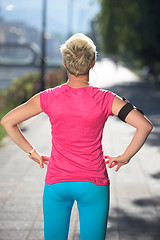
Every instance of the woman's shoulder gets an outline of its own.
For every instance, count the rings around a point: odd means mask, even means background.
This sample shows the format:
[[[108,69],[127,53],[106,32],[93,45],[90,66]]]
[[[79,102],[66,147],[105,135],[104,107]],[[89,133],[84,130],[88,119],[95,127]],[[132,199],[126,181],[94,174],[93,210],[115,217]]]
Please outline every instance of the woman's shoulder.
[[[43,91],[45,94],[50,95],[55,95],[53,96],[59,95],[60,92],[63,91],[64,87],[64,84],[51,88],[49,88]]]
[[[110,93],[115,94],[111,92],[113,91],[111,91],[107,89],[103,89],[98,87],[92,86],[91,91],[92,94],[95,95],[104,96],[110,94],[112,94]]]

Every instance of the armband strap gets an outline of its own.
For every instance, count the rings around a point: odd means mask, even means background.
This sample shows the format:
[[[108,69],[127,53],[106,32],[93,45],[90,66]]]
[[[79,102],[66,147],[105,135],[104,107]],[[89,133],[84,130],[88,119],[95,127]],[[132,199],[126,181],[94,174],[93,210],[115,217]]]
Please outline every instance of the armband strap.
[[[121,109],[118,114],[118,118],[119,118],[123,121],[125,122],[125,119],[130,112],[134,109],[138,110],[140,113],[144,115],[143,111],[139,109],[138,109],[130,103],[127,99],[123,97],[124,98],[122,98],[125,103],[126,101],[126,105],[124,105]]]
[[[125,119],[130,112],[134,109],[133,105],[131,103],[127,102],[126,105],[124,105],[121,109],[118,114],[118,118],[119,118],[123,121],[125,122]]]

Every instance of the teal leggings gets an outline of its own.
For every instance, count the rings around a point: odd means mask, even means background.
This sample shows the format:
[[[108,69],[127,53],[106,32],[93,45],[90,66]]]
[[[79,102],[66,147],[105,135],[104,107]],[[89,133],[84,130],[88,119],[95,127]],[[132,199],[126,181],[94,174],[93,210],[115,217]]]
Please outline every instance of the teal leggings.
[[[109,186],[102,186],[94,184],[90,182],[63,182],[49,185],[45,183],[43,198],[43,204],[44,226],[44,240],[67,240],[70,221],[71,209],[76,199],[79,212],[80,226],[80,234],[81,240],[104,240],[105,238],[107,225],[109,206]]]

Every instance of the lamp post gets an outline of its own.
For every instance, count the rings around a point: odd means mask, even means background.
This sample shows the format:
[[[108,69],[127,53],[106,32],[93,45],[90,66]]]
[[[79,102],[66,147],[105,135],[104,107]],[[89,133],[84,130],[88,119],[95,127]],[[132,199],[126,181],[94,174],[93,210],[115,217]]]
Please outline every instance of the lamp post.
[[[47,4],[47,0],[43,0],[42,11],[42,27],[41,44],[41,85],[40,89],[42,92],[45,88],[45,76],[46,60],[46,35],[45,37],[46,33],[46,16]]]
[[[67,27],[67,31],[68,39],[72,34],[73,28],[72,30],[73,22],[73,0],[68,0],[68,12]]]

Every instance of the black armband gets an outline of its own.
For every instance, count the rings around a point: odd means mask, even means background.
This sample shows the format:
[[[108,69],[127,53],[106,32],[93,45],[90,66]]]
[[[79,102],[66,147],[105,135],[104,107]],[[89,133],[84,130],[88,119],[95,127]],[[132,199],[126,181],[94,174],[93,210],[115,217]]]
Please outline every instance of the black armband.
[[[121,109],[118,114],[118,118],[119,118],[123,121],[125,122],[125,120],[128,114],[134,109],[138,110],[141,114],[144,114],[142,110],[138,109],[130,103],[127,99],[123,97],[124,98],[122,98],[125,103],[126,101],[126,103]]]

